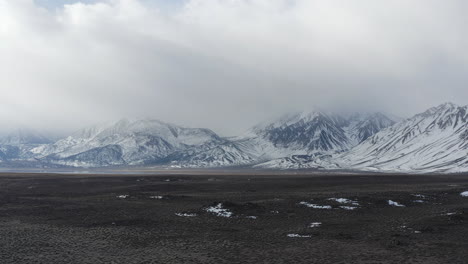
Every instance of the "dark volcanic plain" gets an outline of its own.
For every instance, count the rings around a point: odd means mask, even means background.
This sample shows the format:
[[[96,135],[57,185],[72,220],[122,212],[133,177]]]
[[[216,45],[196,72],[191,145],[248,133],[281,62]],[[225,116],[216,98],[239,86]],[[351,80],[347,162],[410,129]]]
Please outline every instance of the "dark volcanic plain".
[[[376,175],[366,174],[340,175],[299,172],[287,174],[262,172],[228,173],[209,171],[205,173],[172,175],[70,175],[48,174],[17,174],[5,173],[0,175],[0,263],[322,263],[468,263],[468,198],[460,195],[461,191],[468,191],[468,175]],[[205,210],[220,203],[233,214],[230,218],[218,216]],[[352,205],[341,204],[328,198],[349,198],[360,204],[356,210],[347,210],[339,207]],[[300,201],[323,206],[328,204],[333,209],[314,209],[300,204]],[[389,199],[406,207],[396,207],[388,204]],[[310,227],[311,222],[322,222],[320,227]],[[178,213],[197,214],[191,217],[175,215]],[[296,234],[303,237],[289,237],[288,234]]]

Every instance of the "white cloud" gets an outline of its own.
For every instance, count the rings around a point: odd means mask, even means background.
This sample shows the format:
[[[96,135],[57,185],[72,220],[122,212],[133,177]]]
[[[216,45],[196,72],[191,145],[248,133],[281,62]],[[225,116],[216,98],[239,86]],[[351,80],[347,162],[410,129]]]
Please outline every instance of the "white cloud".
[[[175,9],[168,10],[159,2],[132,0],[109,0],[91,4],[73,3],[57,9],[44,9],[31,0],[0,0],[0,122],[31,123],[35,126],[61,126],[77,128],[88,122],[124,116],[149,116],[192,126],[206,126],[225,133],[236,133],[263,118],[289,110],[306,108],[312,105],[353,105],[378,107],[401,114],[412,113],[444,101],[466,104],[468,91],[465,87],[468,66],[466,17],[464,13],[468,5],[463,1],[371,1],[251,0],[188,0]]]

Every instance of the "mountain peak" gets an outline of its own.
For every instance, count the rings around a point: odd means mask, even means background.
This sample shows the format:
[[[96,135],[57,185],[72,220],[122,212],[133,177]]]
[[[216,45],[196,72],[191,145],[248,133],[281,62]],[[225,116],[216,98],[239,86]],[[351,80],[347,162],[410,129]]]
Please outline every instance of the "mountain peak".
[[[311,111],[306,111],[287,114],[270,123],[264,123],[253,128],[252,130],[254,134],[270,143],[276,148],[282,149],[293,154],[309,154],[319,152],[328,152],[330,153],[344,151],[366,139],[382,129],[394,124],[393,121],[381,113],[341,113],[329,112],[318,109]]]
[[[439,111],[446,111],[453,110],[459,108],[459,106],[455,104],[450,102],[446,102],[446,103],[441,104],[435,107],[436,110]]]

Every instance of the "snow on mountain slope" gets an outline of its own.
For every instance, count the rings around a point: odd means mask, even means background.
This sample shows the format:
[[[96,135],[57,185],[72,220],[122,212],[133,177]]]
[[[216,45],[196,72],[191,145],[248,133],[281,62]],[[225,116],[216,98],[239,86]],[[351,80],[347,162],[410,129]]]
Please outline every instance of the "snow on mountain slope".
[[[301,167],[299,160],[313,160],[322,155],[328,155],[345,151],[355,146],[382,129],[394,124],[395,122],[383,114],[379,113],[363,114],[364,113],[344,114],[330,113],[319,111],[305,112],[286,115],[272,122],[258,125],[252,129],[243,137],[238,138],[235,142],[242,151],[256,158],[258,163],[272,161],[258,166],[264,166],[270,168]],[[307,159],[297,157],[304,157],[304,155],[309,155]],[[320,167],[319,163],[314,165]]]
[[[200,129],[184,128],[155,120],[123,120],[87,128],[53,144],[39,146],[31,150],[35,157],[45,162],[70,166],[84,166],[88,167],[120,165],[170,164],[187,167],[211,167],[255,164],[277,158],[286,157],[290,155],[307,154],[319,155],[345,151],[356,144],[361,138],[373,133],[390,122],[384,116],[356,115],[348,120],[338,115],[316,111],[287,115],[271,123],[254,127],[248,137],[241,137],[234,139],[222,139],[209,129]]]
[[[193,128],[186,128],[155,120],[148,119],[130,120],[124,119],[117,122],[107,123],[87,128],[54,143],[47,144],[47,139],[32,133],[21,132],[0,138],[0,159],[3,163],[16,161],[65,166],[90,167],[139,165],[170,165],[176,167],[206,167],[251,166],[258,168],[289,169],[344,169],[415,172],[459,172],[468,171],[468,108],[446,103],[395,124],[395,119],[381,113],[341,114],[318,111],[289,114],[273,121],[256,126],[242,136],[231,138],[221,138],[209,129]]]
[[[396,123],[394,120],[381,113],[356,113],[347,118],[347,122],[343,128],[352,146],[356,146],[381,130],[390,126]]]
[[[338,165],[331,162],[331,155],[327,155],[319,154],[315,155],[293,155],[286,157],[271,160],[258,164],[254,165],[254,168],[273,169],[280,169],[284,170],[291,169],[336,169],[340,168]]]
[[[44,136],[40,133],[36,131],[29,129],[16,129],[0,137],[0,160],[6,161],[7,160],[26,160],[31,159],[34,155],[31,150],[41,145],[48,144],[53,141]]]
[[[155,120],[146,119],[134,120],[123,119],[115,123],[109,123],[84,129],[64,139],[60,140],[53,144],[45,146],[41,146],[32,150],[41,159],[49,162],[72,166],[85,166],[89,167],[98,166],[121,165],[131,165],[144,164],[149,161],[155,161],[163,158],[177,151],[197,146],[203,145],[209,142],[217,144],[225,141],[210,130],[206,129],[190,128],[185,128]]]
[[[203,146],[199,146],[177,152],[170,155],[161,162],[167,163],[183,167],[220,167],[233,166],[248,165],[253,163],[256,161],[254,157],[243,151],[233,142],[227,141],[221,144],[210,144]]]
[[[450,103],[445,103],[400,122],[377,133],[346,153],[332,157],[342,168],[350,168],[370,170],[374,169],[392,171],[412,171],[429,172],[436,171],[453,172],[468,171],[468,106],[461,107]]]
[[[342,127],[346,120],[340,118],[340,117],[317,111],[308,113],[297,113],[284,116],[275,122],[262,126],[253,127],[253,132],[274,145],[276,148],[308,153],[320,151],[338,151],[348,149],[348,139]]]

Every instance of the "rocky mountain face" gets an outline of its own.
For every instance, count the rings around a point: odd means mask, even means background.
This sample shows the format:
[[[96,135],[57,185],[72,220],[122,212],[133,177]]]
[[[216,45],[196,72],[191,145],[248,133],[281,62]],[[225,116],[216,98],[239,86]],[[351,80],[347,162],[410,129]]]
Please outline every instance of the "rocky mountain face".
[[[130,120],[124,119],[115,123],[105,124],[88,128],[78,132],[73,135],[58,141],[53,144],[43,145],[31,150],[37,158],[45,162],[70,166],[83,167],[96,167],[116,165],[143,165],[157,163],[161,160],[166,160],[169,155],[196,147],[201,148],[206,148],[224,143],[223,139],[210,130],[195,128],[184,128],[156,120],[145,119],[141,120]]]
[[[258,126],[253,129],[254,134],[269,142],[276,148],[285,149],[307,153],[321,151],[325,152],[345,150],[349,148],[349,140],[344,129],[347,124],[347,120],[341,118],[330,114],[319,112],[313,112],[309,113],[298,113],[291,115],[285,116],[274,122],[263,126]]]
[[[134,165],[159,165],[175,167],[210,167],[250,165],[276,157],[283,157],[294,154],[329,153],[340,152],[349,149],[359,136],[374,131],[391,120],[382,121],[380,116],[355,116],[351,119],[345,119],[337,115],[331,115],[319,112],[311,112],[292,115],[287,118],[282,117],[273,123],[263,126],[257,126],[250,131],[250,135],[231,139],[222,138],[209,129],[185,128],[155,120],[123,120],[113,123],[104,124],[87,128],[52,144],[42,144],[30,150],[32,156],[41,162],[66,166],[83,167],[123,166]]]
[[[72,135],[54,142],[33,131],[21,131],[0,137],[0,165],[11,166],[11,162],[21,162],[22,166],[30,162],[52,166],[87,167],[129,166],[204,167],[252,166],[258,168],[287,169],[339,169],[393,171],[448,172],[468,171],[468,113],[467,106],[462,107],[447,103],[430,109],[409,119],[398,121],[381,113],[364,113],[345,114],[317,111],[288,114],[276,120],[258,125],[251,129],[244,135],[233,138],[222,138],[209,129],[182,127],[152,119],[122,120],[90,127],[77,132]]]
[[[288,158],[273,159],[255,166],[263,168],[288,169],[336,169],[399,172],[418,172],[422,173],[433,172],[440,172],[451,173],[468,171],[468,106],[458,106],[450,103],[446,103],[433,108],[381,130],[345,152],[332,155],[321,155],[313,158],[300,160]]]
[[[348,152],[333,158],[343,167],[350,167],[358,169],[367,169],[399,171],[419,171],[423,172],[436,171],[455,172],[468,171],[468,106],[458,106],[450,103],[446,103],[433,108],[402,121],[375,134]]]
[[[346,151],[360,143],[379,131],[394,124],[396,122],[380,113],[343,115],[318,111],[291,114],[284,116],[273,122],[256,126],[245,136],[235,142],[246,152],[251,153],[258,157],[264,157],[264,161],[294,155],[303,155],[316,156],[320,154],[325,155]]]
[[[30,151],[34,148],[40,145],[52,143],[52,140],[44,136],[40,133],[36,131],[27,129],[17,129],[0,136],[0,161],[13,160],[21,160],[30,159],[34,156]]]

